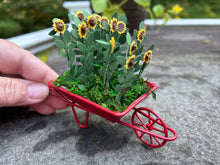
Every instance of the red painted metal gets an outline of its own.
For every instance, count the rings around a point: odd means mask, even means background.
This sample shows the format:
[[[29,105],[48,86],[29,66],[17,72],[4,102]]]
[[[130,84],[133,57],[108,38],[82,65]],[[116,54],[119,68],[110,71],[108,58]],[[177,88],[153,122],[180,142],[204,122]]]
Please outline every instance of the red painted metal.
[[[51,81],[48,82],[50,91],[59,97],[66,102],[68,106],[71,106],[77,123],[81,128],[86,128],[88,125],[89,112],[100,116],[112,122],[117,122],[128,127],[132,128],[139,139],[145,144],[153,148],[158,148],[163,146],[168,141],[174,141],[177,137],[177,133],[171,128],[166,125],[160,116],[150,109],[142,107],[136,109],[135,106],[137,105],[151,93],[151,92],[143,94],[122,112],[117,111],[117,112],[112,111],[93,102],[81,96],[72,93],[61,87],[55,87]],[[81,124],[79,120],[74,107],[76,107],[86,111],[85,124]],[[131,120],[132,124],[122,121],[121,118],[133,109],[134,111]],[[153,91],[157,89],[157,85],[155,83],[147,82],[147,86]],[[168,137],[169,132],[173,134],[173,137]]]

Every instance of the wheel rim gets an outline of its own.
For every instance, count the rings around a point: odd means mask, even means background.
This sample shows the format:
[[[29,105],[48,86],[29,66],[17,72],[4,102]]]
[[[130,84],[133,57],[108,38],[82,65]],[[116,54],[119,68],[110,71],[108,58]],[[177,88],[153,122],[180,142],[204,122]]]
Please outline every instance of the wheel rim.
[[[146,131],[149,131],[156,134],[164,137],[168,137],[168,131],[166,126],[164,122],[159,115],[158,115],[153,111],[147,108],[140,108],[135,110],[132,116],[132,123],[133,125]],[[161,139],[152,135],[150,135],[146,133],[141,131],[134,128],[134,131],[135,133],[142,142],[147,145],[154,148],[158,148],[161,147],[166,144],[166,140]]]

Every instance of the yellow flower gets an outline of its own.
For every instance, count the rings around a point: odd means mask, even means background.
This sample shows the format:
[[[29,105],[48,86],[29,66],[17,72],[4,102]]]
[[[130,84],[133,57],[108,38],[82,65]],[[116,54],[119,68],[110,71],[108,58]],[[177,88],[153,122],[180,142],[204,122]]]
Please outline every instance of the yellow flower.
[[[130,56],[131,55],[138,49],[137,45],[135,41],[133,41],[130,46],[129,51]]]
[[[142,42],[146,34],[146,33],[145,29],[140,29],[138,32],[137,38],[139,42]]]
[[[107,17],[103,16],[102,15],[100,22],[100,26],[103,30],[104,29],[103,24],[103,22],[109,23],[109,21]]]
[[[126,68],[127,70],[134,66],[135,55],[131,55],[133,56],[130,56],[128,60],[126,62]]]
[[[97,21],[100,21],[101,20],[101,16],[96,14],[95,16]]]
[[[75,14],[75,16],[79,18],[81,20],[85,19],[84,13],[81,11],[77,11]]]
[[[66,27],[65,23],[62,21],[64,20],[58,19],[54,21],[53,26],[55,31],[61,34],[62,33],[65,31]]]
[[[91,28],[92,29],[96,27],[97,23],[96,16],[92,15],[90,15],[87,20],[87,23],[90,29]]]
[[[78,30],[78,34],[80,37],[81,38],[85,38],[87,33],[87,27],[86,23],[82,22],[83,23],[79,24]]]
[[[117,26],[118,24],[118,32],[119,34],[123,34],[126,30],[126,26],[124,22],[120,21],[119,20]]]
[[[115,32],[113,31],[117,30],[118,26],[117,24],[117,20],[118,19],[114,18],[111,20],[110,27],[111,32]]]
[[[144,55],[143,60],[146,64],[147,63],[151,61],[152,57],[152,50],[148,50]]]
[[[172,7],[172,10],[177,11],[175,12],[179,13],[183,11],[183,8],[178,5],[176,5]]]
[[[112,53],[115,47],[115,38],[113,36],[110,41],[111,45],[112,45],[111,49],[111,53]]]

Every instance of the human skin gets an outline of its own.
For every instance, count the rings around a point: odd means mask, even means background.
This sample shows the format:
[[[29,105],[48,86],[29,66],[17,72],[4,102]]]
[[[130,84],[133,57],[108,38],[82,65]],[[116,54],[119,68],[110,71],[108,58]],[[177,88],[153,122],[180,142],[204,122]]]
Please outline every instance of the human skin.
[[[49,94],[49,89],[47,85],[49,80],[55,80],[58,76],[56,72],[54,71],[47,65],[36,57],[30,52],[4,39],[0,39],[0,107],[11,106],[30,106],[38,112],[42,114],[50,114],[54,113],[58,109],[63,109],[67,106],[63,101],[58,98],[50,93]]]

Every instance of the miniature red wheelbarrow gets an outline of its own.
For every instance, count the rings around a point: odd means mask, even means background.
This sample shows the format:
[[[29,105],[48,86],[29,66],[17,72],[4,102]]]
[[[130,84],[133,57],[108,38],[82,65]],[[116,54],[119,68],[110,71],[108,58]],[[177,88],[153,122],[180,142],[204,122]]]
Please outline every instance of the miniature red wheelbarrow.
[[[65,89],[61,87],[55,87],[50,80],[49,85],[50,91],[54,93],[63,100],[71,107],[77,123],[81,128],[86,128],[88,125],[89,112],[100,116],[112,122],[116,122],[126,126],[132,128],[139,139],[146,145],[153,148],[157,148],[161,147],[166,144],[167,141],[172,141],[177,138],[177,134],[174,129],[167,126],[159,115],[149,108],[143,107],[136,108],[137,105],[151,93],[151,92],[143,94],[122,112],[115,112],[108,109],[89,100],[83,97],[69,92]],[[81,124],[75,111],[75,107],[79,108],[86,111],[85,123]],[[131,120],[131,124],[121,120],[123,116],[125,116],[130,110],[134,110]],[[157,89],[157,85],[155,83],[147,82],[147,86],[153,91]],[[172,135],[170,138],[170,133]]]

